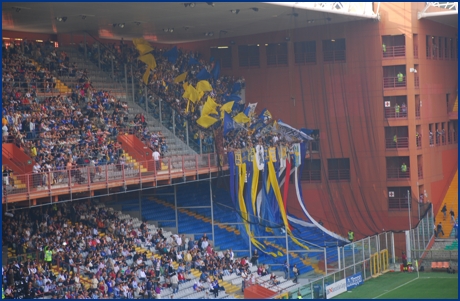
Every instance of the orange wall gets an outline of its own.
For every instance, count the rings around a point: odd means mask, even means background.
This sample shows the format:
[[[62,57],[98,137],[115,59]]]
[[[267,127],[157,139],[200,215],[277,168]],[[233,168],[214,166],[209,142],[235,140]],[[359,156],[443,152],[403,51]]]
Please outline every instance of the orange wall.
[[[29,161],[33,163],[33,160],[26,154],[25,154],[23,150],[19,148],[13,143],[3,143],[2,146],[2,158],[12,159],[7,155],[10,154],[14,157],[16,161],[23,164],[22,166],[18,166],[22,168],[22,170],[14,170],[15,165],[10,166],[15,172],[19,174],[24,173],[28,173],[32,172],[33,164],[27,164],[28,160]]]
[[[428,143],[428,124],[448,121],[445,94],[457,95],[458,60],[426,60],[425,37],[429,35],[457,38],[457,29],[427,20],[417,20],[417,12],[423,9],[424,3],[397,2],[393,3],[382,2],[380,6],[380,21],[367,20],[310,27],[248,36],[181,44],[180,48],[200,51],[206,57],[210,57],[210,47],[228,45],[232,39],[237,44],[232,46],[233,68],[222,69],[222,74],[227,75],[243,76],[246,81],[246,98],[248,102],[258,102],[258,110],[265,108],[271,111],[276,119],[281,119],[298,128],[305,127],[320,130],[320,152],[312,157],[322,161],[322,184],[303,183],[302,188],[306,206],[315,219],[321,219],[328,228],[343,235],[351,228],[355,231],[357,239],[386,230],[408,230],[407,211],[388,211],[388,186],[410,186],[415,199],[418,192],[418,185],[423,185],[429,200],[438,206],[444,194],[452,173],[457,167],[457,145],[430,147]],[[386,181],[386,157],[410,156],[411,180],[401,181]],[[409,130],[409,150],[385,151],[385,126],[407,126]],[[382,60],[381,35],[398,35],[405,34],[406,58]],[[388,120],[384,118],[383,96],[407,95],[408,118],[403,120]],[[289,66],[267,66],[264,43],[284,42],[288,33],[291,39],[288,45]],[[346,62],[330,64],[322,62],[322,40],[346,38]],[[350,170],[351,180],[347,182],[327,182],[327,158],[350,158]],[[383,89],[383,66],[406,65],[407,89]],[[317,45],[317,63],[313,65],[297,65],[294,61],[294,42],[315,40]],[[238,44],[260,44],[260,67],[254,68],[238,67]],[[289,212],[303,218],[291,187],[288,203]],[[423,148],[419,151],[415,145],[416,125],[421,126]],[[415,119],[415,98],[418,94],[422,102],[421,119]],[[78,43],[81,36],[59,35],[60,44],[72,41]],[[414,88],[414,75],[408,69],[418,64],[419,89]],[[417,177],[417,156],[422,156],[423,180]],[[418,35],[418,59],[413,56],[414,34]],[[415,224],[417,212],[413,211],[413,215]]]

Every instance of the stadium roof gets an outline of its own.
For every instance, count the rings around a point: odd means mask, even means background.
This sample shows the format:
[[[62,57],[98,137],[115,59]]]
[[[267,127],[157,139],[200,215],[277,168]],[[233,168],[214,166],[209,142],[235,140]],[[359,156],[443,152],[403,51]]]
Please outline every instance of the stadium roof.
[[[424,10],[418,13],[418,19],[426,19],[453,27],[458,28],[458,2],[426,2],[426,6],[425,6]]]
[[[150,41],[165,43],[178,43],[211,39],[222,37],[233,37],[292,29],[297,27],[318,26],[374,18],[378,18],[378,14],[374,13],[378,4],[370,2],[355,2],[351,3],[335,2],[286,2],[282,3],[242,2],[199,2],[193,3],[171,2],[8,2],[2,2],[2,28],[6,30],[51,34],[88,32],[101,38],[114,39],[143,37]]]

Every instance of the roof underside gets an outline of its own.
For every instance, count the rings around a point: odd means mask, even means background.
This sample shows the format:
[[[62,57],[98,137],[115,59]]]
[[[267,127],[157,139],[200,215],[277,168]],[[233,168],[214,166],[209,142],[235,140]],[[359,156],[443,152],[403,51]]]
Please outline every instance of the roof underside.
[[[163,43],[179,43],[226,37],[233,37],[292,29],[301,27],[316,26],[375,18],[376,16],[372,11],[372,3],[367,4],[359,3],[353,7],[336,4],[327,5],[322,2],[307,4],[290,2],[284,3],[238,2],[194,3],[191,7],[189,3],[175,2],[113,2],[109,3],[95,2],[2,2],[2,24],[3,30],[53,34],[77,33],[88,32],[101,38],[112,39],[124,38],[128,40],[142,36],[148,40]],[[65,22],[56,19],[67,17]],[[174,29],[171,31],[165,32],[165,29]],[[123,29],[117,24],[124,24]],[[212,31],[212,35],[205,36]]]

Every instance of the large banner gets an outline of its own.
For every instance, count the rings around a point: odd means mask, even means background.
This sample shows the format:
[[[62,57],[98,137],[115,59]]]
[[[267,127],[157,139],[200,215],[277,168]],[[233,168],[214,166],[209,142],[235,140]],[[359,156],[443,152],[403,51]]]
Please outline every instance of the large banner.
[[[342,293],[347,291],[347,288],[346,279],[342,279],[342,280],[336,282],[330,285],[326,286],[326,295],[327,299],[333,298],[334,297]]]
[[[363,273],[359,272],[355,274],[346,278],[346,283],[347,291],[349,291],[354,288],[364,283],[363,279],[362,274]]]

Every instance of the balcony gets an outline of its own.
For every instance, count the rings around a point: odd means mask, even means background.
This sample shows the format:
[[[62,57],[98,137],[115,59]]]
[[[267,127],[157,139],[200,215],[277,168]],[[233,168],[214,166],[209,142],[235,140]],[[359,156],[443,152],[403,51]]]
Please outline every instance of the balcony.
[[[398,79],[398,77],[384,77],[383,80],[383,86],[385,89],[394,88],[405,88],[406,86],[406,76],[405,77],[404,75],[402,79]]]
[[[407,209],[408,207],[408,202],[407,198],[390,198],[389,201],[389,210],[394,210]]]
[[[405,57],[405,45],[400,45],[402,46],[386,46],[386,51],[383,51],[383,58],[401,58]]]
[[[408,165],[407,170],[408,171],[403,172],[400,167],[398,168],[387,168],[387,179],[395,180],[402,179],[406,179],[404,180],[410,179],[410,168]]]
[[[448,144],[453,144],[457,143],[457,137],[454,132],[449,132],[449,134],[447,136],[448,140]]]
[[[319,170],[306,170],[304,169],[301,176],[301,181],[312,183],[320,183],[321,181],[321,171]]]
[[[421,136],[417,136],[419,137],[416,137],[416,143],[417,149],[421,149],[422,147],[422,141]]]
[[[399,113],[396,112],[396,108],[394,107],[387,107],[389,108],[385,108],[385,118],[407,118],[407,107],[405,111],[406,112],[402,112],[402,108],[400,108]]]
[[[418,166],[418,177],[419,181],[421,179],[423,179],[423,168],[420,166]]]
[[[94,167],[82,167],[70,170],[54,170],[50,172],[15,175],[15,188],[4,187],[2,203],[11,203],[28,200],[32,202],[40,198],[47,198],[51,200],[61,195],[68,195],[70,200],[78,196],[78,193],[87,193],[99,190],[107,191],[112,188],[134,186],[147,187],[169,185],[174,178],[187,179],[198,179],[202,174],[206,177],[210,177],[212,172],[216,172],[220,169],[218,165],[218,156],[214,154],[182,156],[180,161],[172,158],[163,158],[157,169],[153,160],[138,162],[134,164],[130,163],[125,165],[113,164]],[[222,169],[227,169],[226,157],[224,157],[225,162],[222,162]]]
[[[387,138],[386,141],[386,149],[400,149],[402,148],[407,149],[408,147],[408,137],[397,137],[397,141],[395,142],[393,138]]]
[[[420,115],[421,117],[420,112],[421,114],[420,110],[420,106],[417,106],[415,110],[415,113],[416,119],[420,119]]]
[[[414,87],[418,89],[420,86],[420,82],[418,74],[414,74]]]
[[[332,169],[328,170],[328,179],[334,181],[340,181],[344,180],[349,181],[350,179],[350,170],[348,169],[338,169],[330,170]]]
[[[332,50],[330,51],[323,51],[323,58],[324,62],[328,62],[333,63],[338,62],[342,63],[346,61],[346,51],[344,50]]]

